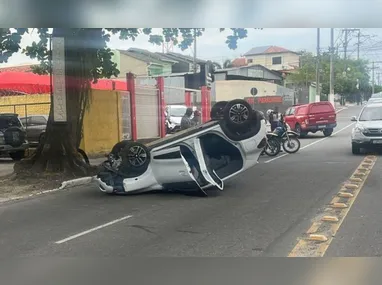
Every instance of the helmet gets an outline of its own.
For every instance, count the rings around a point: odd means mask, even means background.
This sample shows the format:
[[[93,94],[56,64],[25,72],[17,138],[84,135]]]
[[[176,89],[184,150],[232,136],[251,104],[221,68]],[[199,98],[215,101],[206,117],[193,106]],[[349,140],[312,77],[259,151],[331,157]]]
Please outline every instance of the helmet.
[[[274,112],[272,109],[268,109],[266,112],[268,116]]]

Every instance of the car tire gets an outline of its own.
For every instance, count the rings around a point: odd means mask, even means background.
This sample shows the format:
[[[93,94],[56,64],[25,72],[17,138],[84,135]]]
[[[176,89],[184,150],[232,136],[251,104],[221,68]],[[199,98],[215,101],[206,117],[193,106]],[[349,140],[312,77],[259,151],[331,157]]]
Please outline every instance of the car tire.
[[[115,157],[117,158],[121,156],[121,154],[122,150],[132,141],[126,140],[122,140],[124,141],[119,142],[113,146],[113,147],[110,153],[111,154]]]
[[[25,151],[16,151],[18,152],[9,153],[9,156],[13,159],[11,160],[18,161],[19,161],[23,159],[24,157],[25,159]]]
[[[333,129],[324,129],[323,132],[324,136],[327,137],[331,136],[333,132]]]
[[[90,161],[87,155],[84,150],[80,149],[77,150],[78,152],[82,157],[84,161],[87,165],[90,165]]]
[[[362,152],[361,151],[360,147],[354,144],[352,144],[352,152],[354,155],[358,155]]]
[[[13,147],[19,147],[25,142],[26,136],[25,132],[21,129],[19,127],[13,126],[5,130],[4,135],[5,144],[9,145]],[[12,134],[14,133],[17,133],[17,135]]]
[[[242,99],[234,99],[236,100],[229,101],[225,107],[223,111],[223,117],[226,124],[229,129],[233,132],[240,130],[244,130],[250,128],[253,123],[253,120],[255,116],[255,112],[252,110],[252,106],[246,101]],[[237,116],[234,118],[235,114]]]
[[[147,146],[141,143],[137,142],[128,142],[125,146],[121,152],[122,160],[121,167],[123,168],[123,172],[132,171],[138,175],[143,174],[146,170],[150,162],[150,152]]]
[[[218,120],[224,118],[223,112],[228,102],[229,101],[220,101],[216,103],[212,106],[210,113],[210,116],[211,120]]]
[[[46,138],[45,133],[42,133],[39,138],[39,144],[40,144],[44,143],[45,139]]]
[[[307,132],[302,132],[302,130],[300,124],[296,124],[295,127],[295,131],[300,135],[298,136],[302,138],[305,137],[307,134]]]

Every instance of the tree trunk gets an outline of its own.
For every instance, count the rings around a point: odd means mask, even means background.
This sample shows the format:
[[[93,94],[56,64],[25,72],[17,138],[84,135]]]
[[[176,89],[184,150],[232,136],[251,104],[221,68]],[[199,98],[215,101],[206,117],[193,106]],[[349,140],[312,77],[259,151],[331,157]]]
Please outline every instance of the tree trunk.
[[[90,175],[93,169],[84,161],[82,156],[77,151],[80,145],[82,137],[82,128],[84,115],[89,102],[90,84],[89,74],[91,69],[91,61],[94,56],[84,40],[82,35],[69,30],[65,36],[65,57],[66,91],[67,119],[67,123],[57,123],[53,122],[53,105],[52,103],[44,141],[38,147],[34,154],[30,157],[15,164],[14,169],[16,173],[27,172],[33,175],[33,173],[63,173],[74,177]]]

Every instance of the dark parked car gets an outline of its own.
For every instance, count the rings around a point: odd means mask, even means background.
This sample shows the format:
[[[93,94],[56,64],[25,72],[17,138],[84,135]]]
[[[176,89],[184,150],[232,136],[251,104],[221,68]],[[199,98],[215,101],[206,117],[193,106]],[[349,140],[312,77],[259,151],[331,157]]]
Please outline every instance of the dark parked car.
[[[31,146],[36,146],[40,143],[44,136],[48,120],[48,115],[31,115],[29,116],[20,118],[21,122],[22,122],[26,129],[27,138]]]
[[[0,155],[8,155],[14,160],[20,160],[25,157],[25,152],[29,147],[28,143],[25,129],[19,118],[17,114],[11,113],[0,114]]]

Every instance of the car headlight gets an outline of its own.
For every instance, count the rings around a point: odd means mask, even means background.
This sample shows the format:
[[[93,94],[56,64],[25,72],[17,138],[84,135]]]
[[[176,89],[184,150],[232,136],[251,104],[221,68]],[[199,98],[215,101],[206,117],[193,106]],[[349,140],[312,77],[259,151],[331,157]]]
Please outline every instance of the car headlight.
[[[366,131],[364,127],[361,125],[356,125],[354,129],[354,132],[357,133],[362,133]]]

